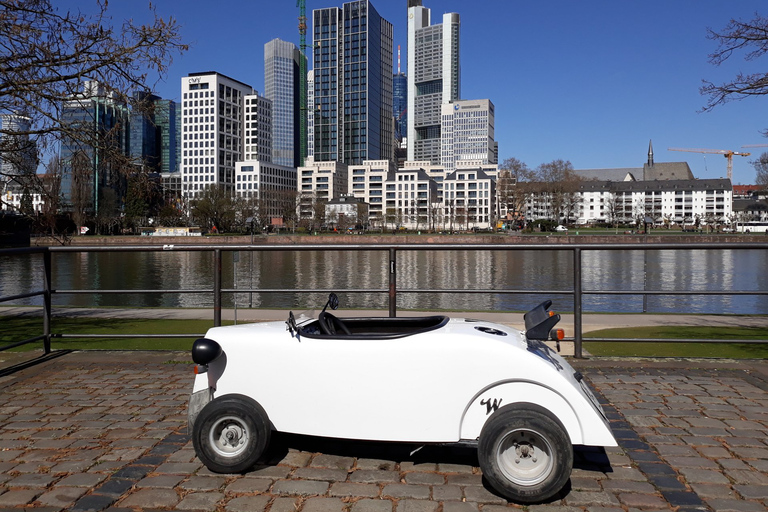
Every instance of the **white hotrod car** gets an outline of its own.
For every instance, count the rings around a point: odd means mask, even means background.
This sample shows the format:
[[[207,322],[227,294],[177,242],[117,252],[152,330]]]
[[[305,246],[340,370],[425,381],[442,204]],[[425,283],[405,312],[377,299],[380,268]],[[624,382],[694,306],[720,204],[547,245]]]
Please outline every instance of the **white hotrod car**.
[[[484,321],[436,316],[397,318],[338,318],[326,310],[338,307],[338,299],[333,293],[317,319],[289,314],[288,322],[271,322],[212,328],[193,344],[192,355],[197,371],[189,408],[189,423],[197,456],[212,471],[222,473],[244,472],[255,464],[267,448],[272,431],[337,438],[425,444],[470,443],[477,446],[481,469],[489,484],[500,494],[513,501],[525,503],[543,501],[559,492],[569,479],[573,462],[573,445],[617,446],[603,411],[581,375],[543,341],[563,333],[553,328],[561,317],[549,311],[549,300],[525,314],[526,332]]]

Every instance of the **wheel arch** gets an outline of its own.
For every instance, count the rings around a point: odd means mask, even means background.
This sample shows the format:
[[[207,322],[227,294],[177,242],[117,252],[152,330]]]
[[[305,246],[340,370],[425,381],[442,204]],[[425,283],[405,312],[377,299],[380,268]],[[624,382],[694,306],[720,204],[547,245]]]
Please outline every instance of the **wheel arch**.
[[[582,426],[577,413],[571,405],[563,396],[552,389],[535,382],[525,381],[514,381],[501,383],[490,386],[477,394],[467,406],[462,417],[460,429],[460,440],[473,440],[478,439],[485,423],[500,409],[507,406],[517,404],[530,404],[543,408],[561,423],[567,433],[572,444],[583,444],[584,434]]]

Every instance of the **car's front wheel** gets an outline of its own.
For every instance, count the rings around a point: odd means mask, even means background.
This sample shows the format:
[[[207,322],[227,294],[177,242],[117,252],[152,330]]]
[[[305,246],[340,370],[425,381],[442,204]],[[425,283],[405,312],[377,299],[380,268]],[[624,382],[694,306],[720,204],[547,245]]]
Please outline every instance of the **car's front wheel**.
[[[208,469],[217,473],[240,473],[254,466],[268,446],[271,433],[271,427],[266,412],[257,402],[243,395],[227,395],[210,401],[202,410],[196,419],[193,431],[193,445],[198,456]]]
[[[493,488],[510,500],[521,503],[531,503],[544,501],[559,492],[569,479],[573,463],[573,450],[567,433],[559,420],[537,404],[509,404],[498,410],[486,423],[479,438],[478,453],[481,468],[484,475]]]

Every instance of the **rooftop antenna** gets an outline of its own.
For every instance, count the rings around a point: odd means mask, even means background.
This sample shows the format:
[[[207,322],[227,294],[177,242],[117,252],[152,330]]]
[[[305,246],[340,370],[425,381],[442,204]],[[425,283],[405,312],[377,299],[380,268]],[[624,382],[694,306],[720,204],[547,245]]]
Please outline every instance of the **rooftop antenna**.
[[[398,45],[397,62],[397,71],[398,75],[401,74],[401,66],[400,49],[400,45]]]

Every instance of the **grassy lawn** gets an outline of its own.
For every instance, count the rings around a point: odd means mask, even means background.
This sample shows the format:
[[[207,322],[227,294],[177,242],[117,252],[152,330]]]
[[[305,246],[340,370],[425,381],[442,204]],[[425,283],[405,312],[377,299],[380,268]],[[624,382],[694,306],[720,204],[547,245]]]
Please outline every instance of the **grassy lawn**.
[[[760,359],[768,358],[768,344],[724,343],[659,343],[591,342],[588,338],[638,338],[675,339],[683,338],[706,339],[753,339],[768,340],[768,328],[708,327],[678,327],[665,326],[616,329],[605,329],[584,334],[584,349],[594,356],[645,357],[755,358]],[[190,338],[82,339],[67,339],[53,338],[52,349],[133,350],[190,350],[193,340],[213,325],[212,320],[63,318],[59,316],[52,321],[52,333],[84,334],[190,334]],[[38,336],[42,333],[42,319],[26,317],[2,317],[2,331],[0,335],[0,346]],[[25,351],[40,348],[43,342],[37,342],[18,347],[13,351]]]
[[[57,317],[52,320],[51,329],[52,333],[81,334],[191,334],[188,338],[85,339],[70,339],[52,338],[52,349],[145,350],[190,350],[193,342],[199,334],[205,333],[213,324],[212,320],[148,319],[65,318]],[[42,335],[42,318],[18,317],[2,317],[2,332],[0,332],[0,346]],[[15,351],[27,351],[42,347],[42,341],[11,349]],[[226,325],[233,322],[222,322]]]
[[[621,338],[678,339],[682,338],[699,339],[734,339],[768,340],[768,328],[728,327],[661,326],[657,327],[645,327],[606,329],[589,332],[584,335],[584,350],[595,356],[644,357],[681,357],[704,358],[763,359],[768,358],[768,344],[726,343],[697,343],[601,342],[589,342],[588,338]]]

